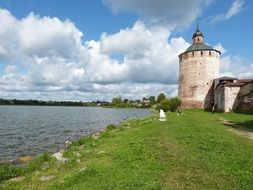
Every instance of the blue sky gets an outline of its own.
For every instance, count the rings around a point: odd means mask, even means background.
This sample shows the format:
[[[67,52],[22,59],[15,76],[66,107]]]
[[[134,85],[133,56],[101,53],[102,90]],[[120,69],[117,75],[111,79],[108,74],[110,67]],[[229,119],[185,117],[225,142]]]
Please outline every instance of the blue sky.
[[[0,5],[0,69],[0,98],[6,98],[56,100],[109,100],[115,96],[121,96],[125,98],[140,98],[144,96],[156,95],[163,92],[170,96],[177,95],[178,54],[183,52],[190,45],[192,35],[196,28],[196,19],[200,18],[199,25],[207,43],[222,51],[221,66],[221,75],[233,76],[243,78],[253,78],[253,55],[251,50],[253,27],[251,23],[253,8],[253,2],[244,0],[209,0],[205,1],[197,0],[190,1],[184,0],[79,0],[72,1],[68,0],[55,1],[48,0],[1,0]]]

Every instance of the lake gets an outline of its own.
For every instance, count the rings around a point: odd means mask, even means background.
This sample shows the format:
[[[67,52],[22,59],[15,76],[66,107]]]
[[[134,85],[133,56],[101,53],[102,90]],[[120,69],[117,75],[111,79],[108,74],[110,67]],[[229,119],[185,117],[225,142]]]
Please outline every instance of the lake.
[[[150,115],[150,111],[147,109],[120,109],[106,108],[84,107],[61,107],[39,106],[0,106],[0,162],[8,162],[11,160],[16,160],[20,157],[26,155],[35,155],[46,151],[51,153],[55,152],[64,147],[65,140],[72,140],[83,136],[88,135],[100,130],[110,124],[117,124],[121,121],[128,118],[138,118]]]

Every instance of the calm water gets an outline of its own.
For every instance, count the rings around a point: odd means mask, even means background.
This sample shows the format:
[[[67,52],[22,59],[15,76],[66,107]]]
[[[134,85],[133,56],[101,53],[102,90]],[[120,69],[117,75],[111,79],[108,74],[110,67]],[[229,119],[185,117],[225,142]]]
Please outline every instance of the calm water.
[[[19,158],[20,156],[29,155],[35,155],[45,151],[51,152],[52,153],[57,151],[64,146],[64,142],[67,140],[72,140],[79,137],[93,133],[103,128],[110,123],[117,124],[121,121],[130,117],[132,118],[137,117],[143,117],[150,114],[149,110],[143,109],[118,109],[75,107],[48,107],[26,106],[0,106],[0,162],[4,162]]]

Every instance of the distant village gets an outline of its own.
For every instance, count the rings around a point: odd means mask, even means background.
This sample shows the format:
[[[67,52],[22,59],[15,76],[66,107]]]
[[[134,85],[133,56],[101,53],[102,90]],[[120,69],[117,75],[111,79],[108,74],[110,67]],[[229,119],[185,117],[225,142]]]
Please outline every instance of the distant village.
[[[112,98],[111,102],[107,101],[98,101],[100,100],[87,102],[77,101],[54,101],[32,100],[28,100],[6,99],[0,99],[0,105],[13,105],[34,106],[66,106],[93,107],[126,108],[149,108],[154,107],[158,109],[162,108],[166,111],[175,111],[175,106],[170,106],[175,104],[176,108],[181,104],[177,97],[171,98],[166,98],[165,94],[164,93],[160,93],[156,98],[156,96],[144,97],[141,99],[134,100],[128,99],[124,99],[120,97],[116,97]]]

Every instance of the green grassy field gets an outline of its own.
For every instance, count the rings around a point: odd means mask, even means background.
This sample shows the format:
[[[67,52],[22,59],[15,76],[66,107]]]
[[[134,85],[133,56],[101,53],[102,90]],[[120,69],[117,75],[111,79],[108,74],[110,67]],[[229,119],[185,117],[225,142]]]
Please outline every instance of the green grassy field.
[[[45,154],[33,161],[21,171],[9,170],[10,174],[8,175],[4,172],[0,172],[2,179],[18,175],[24,176],[24,179],[18,182],[7,180],[1,182],[0,189],[55,189],[59,190],[66,189],[73,190],[77,189],[84,190],[95,189],[93,190],[120,189],[153,189],[223,189],[253,189],[253,140],[234,132],[230,127],[222,124],[223,119],[242,125],[246,128],[251,129],[252,127],[253,116],[240,114],[230,113],[227,114],[219,113],[212,114],[201,110],[186,110],[183,115],[177,117],[175,113],[167,113],[167,122],[161,122],[154,116],[149,118],[126,121],[122,124],[120,128],[108,130],[102,133],[98,139],[87,137],[75,142],[64,154],[70,160],[65,164],[61,164],[56,161]],[[52,178],[51,180],[41,180],[41,176]]]

